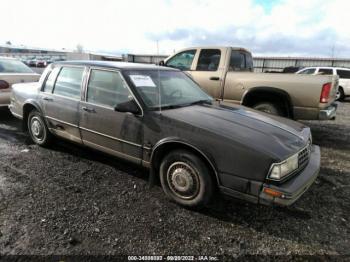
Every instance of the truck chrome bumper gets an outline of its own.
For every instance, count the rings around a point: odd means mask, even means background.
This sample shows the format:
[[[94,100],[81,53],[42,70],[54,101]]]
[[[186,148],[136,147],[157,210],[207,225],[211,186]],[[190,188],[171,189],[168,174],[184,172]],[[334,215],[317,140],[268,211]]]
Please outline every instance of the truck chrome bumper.
[[[336,116],[336,112],[337,108],[338,105],[334,103],[330,106],[322,110],[320,110],[319,115],[319,120],[334,120]]]

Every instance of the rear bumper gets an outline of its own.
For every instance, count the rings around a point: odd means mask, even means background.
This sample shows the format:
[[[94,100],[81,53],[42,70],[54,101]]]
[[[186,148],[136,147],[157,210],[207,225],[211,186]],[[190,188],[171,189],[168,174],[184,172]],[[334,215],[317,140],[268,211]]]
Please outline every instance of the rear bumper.
[[[0,107],[7,107],[10,103],[10,101],[11,91],[0,91]]]
[[[317,146],[313,146],[309,162],[305,169],[301,173],[295,177],[280,185],[276,185],[268,184],[267,183],[263,184],[263,188],[266,187],[282,193],[282,197],[274,197],[267,194],[262,190],[259,196],[259,203],[267,205],[272,205],[274,204],[283,206],[287,206],[292,204],[301,197],[302,194],[313,184],[317,177],[319,172],[320,166],[320,148]]]
[[[319,115],[319,120],[330,120],[335,119],[336,115],[337,107],[338,105],[335,103],[324,109],[320,110]]]

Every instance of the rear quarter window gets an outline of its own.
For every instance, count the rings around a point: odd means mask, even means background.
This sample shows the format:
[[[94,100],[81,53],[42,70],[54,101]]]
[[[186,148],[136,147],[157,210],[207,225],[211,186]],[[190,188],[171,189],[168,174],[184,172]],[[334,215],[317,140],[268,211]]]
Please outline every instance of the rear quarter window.
[[[46,80],[44,85],[43,90],[45,92],[51,93],[53,89],[55,82],[55,81],[60,70],[60,69],[61,68],[57,67],[50,72]]]

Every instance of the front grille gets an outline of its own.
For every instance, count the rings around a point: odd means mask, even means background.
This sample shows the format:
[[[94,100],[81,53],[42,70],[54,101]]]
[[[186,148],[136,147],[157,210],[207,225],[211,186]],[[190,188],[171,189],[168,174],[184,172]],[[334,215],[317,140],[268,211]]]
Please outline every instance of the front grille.
[[[309,161],[311,149],[311,142],[309,142],[307,146],[301,151],[300,151],[298,155],[298,159],[299,169],[305,167]]]

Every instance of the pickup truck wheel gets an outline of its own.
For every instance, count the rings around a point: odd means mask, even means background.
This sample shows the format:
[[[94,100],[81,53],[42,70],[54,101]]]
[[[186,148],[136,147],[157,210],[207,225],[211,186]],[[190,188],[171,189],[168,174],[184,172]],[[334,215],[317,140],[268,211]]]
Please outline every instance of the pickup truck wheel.
[[[342,87],[339,87],[337,92],[336,95],[336,100],[339,101],[343,101],[345,99],[345,95],[343,90]]]
[[[168,197],[177,203],[184,206],[192,208],[205,206],[210,200],[213,194],[213,182],[206,164],[197,156],[185,150],[177,150],[168,154],[161,163],[160,168],[160,179],[163,190]]]
[[[284,116],[284,115],[281,109],[276,105],[272,103],[266,102],[261,102],[263,103],[259,103],[253,106],[254,109],[260,111],[271,114],[280,116]]]
[[[34,143],[35,143],[41,146],[46,146],[50,144],[51,140],[51,135],[41,115],[37,110],[34,110],[29,113],[28,120],[27,125],[28,123],[28,129],[30,136]]]

